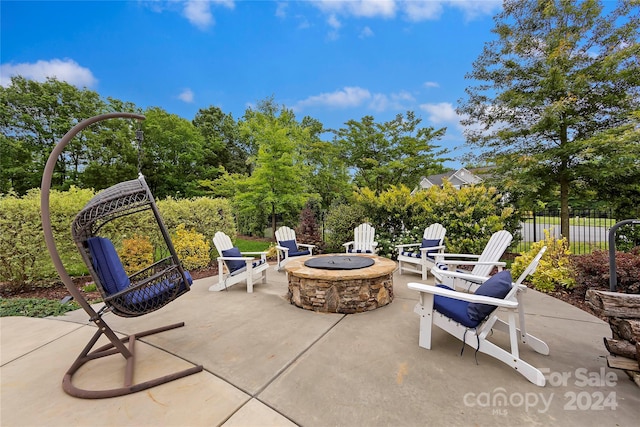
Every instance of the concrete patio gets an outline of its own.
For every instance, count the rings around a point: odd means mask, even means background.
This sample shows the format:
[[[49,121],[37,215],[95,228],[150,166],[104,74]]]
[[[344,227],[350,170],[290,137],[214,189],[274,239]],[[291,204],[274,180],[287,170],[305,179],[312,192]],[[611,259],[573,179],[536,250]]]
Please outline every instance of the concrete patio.
[[[140,318],[126,319],[110,315],[104,317],[115,331],[128,334],[184,320],[187,326],[142,339],[137,349],[140,359],[135,378],[143,379],[197,364],[205,365],[203,372],[129,396],[99,400],[82,400],[65,395],[61,386],[62,377],[95,331],[82,309],[61,317],[41,319],[19,317],[1,318],[0,423],[3,427],[20,426],[412,426],[438,425],[509,426],[517,425],[610,426],[637,426],[640,410],[640,389],[621,371],[607,368],[602,337],[611,335],[608,325],[587,313],[544,294],[529,290],[525,296],[528,331],[546,341],[552,351],[547,357],[520,346],[523,359],[547,372],[547,384],[543,389],[532,384],[514,370],[483,354],[476,355],[468,345],[460,357],[461,342],[436,328],[431,351],[418,347],[418,316],[412,312],[418,295],[407,288],[407,282],[419,282],[419,275],[394,275],[395,301],[384,307],[361,314],[322,314],[297,308],[286,301],[287,284],[285,274],[269,269],[267,284],[257,284],[250,295],[242,283],[222,292],[207,292],[217,277],[195,281],[191,291],[163,309]],[[78,386],[93,389],[121,386],[124,359],[115,357],[93,361],[79,371],[73,379]],[[507,345],[506,337],[496,331],[494,341]]]

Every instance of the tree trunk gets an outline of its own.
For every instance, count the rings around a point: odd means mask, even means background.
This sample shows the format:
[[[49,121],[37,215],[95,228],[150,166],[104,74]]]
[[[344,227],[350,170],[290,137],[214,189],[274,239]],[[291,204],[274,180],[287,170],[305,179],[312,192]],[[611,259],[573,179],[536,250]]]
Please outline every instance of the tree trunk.
[[[640,320],[630,319],[610,318],[609,321],[611,329],[612,329],[613,337],[617,339],[622,339],[628,341],[633,344],[640,342]]]
[[[566,238],[568,244],[570,243],[569,222],[569,181],[565,177],[561,177],[560,182],[560,194],[561,206],[560,210],[561,232],[562,237]]]

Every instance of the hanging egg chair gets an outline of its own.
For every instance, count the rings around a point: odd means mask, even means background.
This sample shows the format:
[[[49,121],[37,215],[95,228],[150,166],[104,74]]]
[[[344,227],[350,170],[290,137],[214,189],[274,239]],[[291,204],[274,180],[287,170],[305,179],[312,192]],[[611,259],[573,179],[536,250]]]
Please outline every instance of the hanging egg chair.
[[[151,192],[142,174],[136,179],[120,183],[102,191],[92,198],[77,215],[72,224],[71,235],[103,299],[104,306],[97,311],[89,304],[75,285],[63,265],[54,240],[51,222],[49,199],[52,176],[56,161],[72,138],[86,127],[103,120],[117,118],[144,120],[145,116],[129,113],[111,113],[90,118],[77,124],[60,140],[48,158],[42,179],[41,194],[42,219],[45,241],[55,267],[68,291],[87,313],[90,319],[98,328],[95,334],[64,376],[63,388],[66,393],[79,398],[104,398],[124,395],[143,390],[202,371],[202,365],[140,383],[133,383],[135,363],[135,342],[138,338],[184,326],[182,322],[119,338],[104,320],[103,315],[109,312],[122,317],[139,317],[159,309],[189,291],[192,281],[189,273],[183,269]],[[169,256],[138,272],[128,276],[110,239],[100,234],[103,227],[119,217],[148,212],[152,212],[167,249]],[[85,390],[74,386],[72,379],[75,372],[89,361],[109,355],[121,355],[126,361],[125,375],[123,387],[105,390]],[[91,350],[102,335],[108,338],[110,344]]]

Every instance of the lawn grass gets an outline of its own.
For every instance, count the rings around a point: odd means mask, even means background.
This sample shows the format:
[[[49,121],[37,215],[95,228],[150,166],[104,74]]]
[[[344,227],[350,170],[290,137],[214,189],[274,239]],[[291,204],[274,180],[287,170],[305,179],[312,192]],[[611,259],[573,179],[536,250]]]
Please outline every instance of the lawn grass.
[[[237,238],[235,244],[241,252],[267,252],[272,244],[275,244],[272,242],[266,241],[252,240]]]

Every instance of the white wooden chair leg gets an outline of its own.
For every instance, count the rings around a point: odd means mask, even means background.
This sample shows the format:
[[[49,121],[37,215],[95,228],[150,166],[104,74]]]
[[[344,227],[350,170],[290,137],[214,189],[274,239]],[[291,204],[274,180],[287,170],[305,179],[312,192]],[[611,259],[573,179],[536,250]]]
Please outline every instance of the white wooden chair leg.
[[[426,294],[420,293],[420,302],[415,307],[414,311],[420,316],[419,337],[419,346],[427,349],[431,349],[431,343],[433,320],[433,306],[434,296],[430,294]]]

